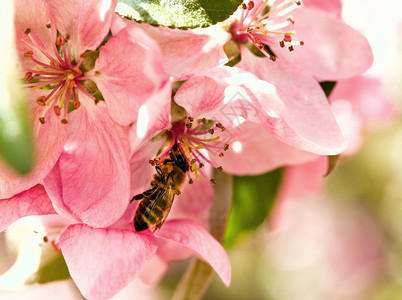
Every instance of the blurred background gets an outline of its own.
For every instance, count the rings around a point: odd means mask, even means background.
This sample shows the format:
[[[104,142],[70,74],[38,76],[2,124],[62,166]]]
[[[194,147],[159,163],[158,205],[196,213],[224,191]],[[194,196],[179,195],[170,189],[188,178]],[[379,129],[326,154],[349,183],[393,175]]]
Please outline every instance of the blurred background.
[[[215,274],[204,299],[232,299],[316,300],[321,299],[348,300],[393,300],[402,299],[402,126],[400,105],[402,97],[402,23],[402,3],[396,0],[344,0],[343,18],[348,24],[364,33],[370,41],[375,57],[373,66],[364,76],[337,83],[330,97],[334,110],[345,125],[344,132],[352,141],[351,146],[345,154],[340,157],[333,172],[324,178],[327,168],[327,160],[322,157],[306,165],[277,170],[261,176],[234,178],[234,201],[226,236],[225,245],[232,264],[232,285],[227,289]],[[33,285],[28,293],[21,286],[39,266],[39,258],[45,256],[36,245],[42,244],[41,225],[36,219],[23,219],[15,224],[5,233],[0,233],[0,299],[41,299],[50,293],[57,292],[61,299],[82,299],[71,280],[53,281],[67,277],[64,262],[56,255],[48,255],[46,261],[52,265],[50,273],[51,282],[41,286]],[[118,295],[114,299],[170,299],[189,261],[172,262],[166,275],[157,287],[149,287],[136,280]],[[47,278],[35,278],[35,282],[48,282]],[[23,261],[23,270],[19,268],[18,261]]]

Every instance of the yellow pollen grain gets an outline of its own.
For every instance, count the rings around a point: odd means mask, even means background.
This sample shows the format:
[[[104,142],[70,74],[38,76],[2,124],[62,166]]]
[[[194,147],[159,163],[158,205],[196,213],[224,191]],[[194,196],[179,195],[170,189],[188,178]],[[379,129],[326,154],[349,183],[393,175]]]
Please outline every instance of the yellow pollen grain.
[[[75,78],[76,77],[72,74],[69,74],[67,77],[68,80],[74,80]]]

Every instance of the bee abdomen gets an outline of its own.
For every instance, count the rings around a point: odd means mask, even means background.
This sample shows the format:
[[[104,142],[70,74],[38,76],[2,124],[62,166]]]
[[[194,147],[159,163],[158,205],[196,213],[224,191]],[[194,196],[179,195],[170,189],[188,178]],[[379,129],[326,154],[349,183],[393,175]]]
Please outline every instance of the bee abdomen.
[[[139,205],[134,217],[134,227],[137,232],[145,230],[154,225],[158,223],[162,220],[164,209],[159,206],[154,204],[155,200],[151,199],[144,199]]]

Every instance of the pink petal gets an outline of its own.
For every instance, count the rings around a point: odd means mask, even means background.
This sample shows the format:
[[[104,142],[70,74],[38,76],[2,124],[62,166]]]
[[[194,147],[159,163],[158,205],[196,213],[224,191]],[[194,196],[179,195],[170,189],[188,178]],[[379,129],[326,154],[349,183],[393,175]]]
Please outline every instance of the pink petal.
[[[42,115],[40,111],[34,109],[33,116],[34,114],[33,127],[33,134],[36,139],[35,156],[35,166],[31,173],[23,177],[15,173],[7,167],[0,163],[0,198],[8,198],[14,195],[30,188],[42,180],[51,170],[57,161],[62,151],[66,139],[68,128],[70,126],[61,123],[59,118],[50,110],[48,111],[46,115]],[[46,121],[45,124],[41,124],[38,120],[39,116],[44,116]]]
[[[242,60],[239,64],[239,66],[255,74],[261,79],[269,82],[275,86],[277,92],[284,104],[284,108],[274,111],[274,115],[266,121],[265,125],[273,134],[286,143],[300,149],[318,154],[329,155],[338,154],[346,148],[347,144],[334,117],[324,93],[318,83],[301,69],[297,67],[279,59],[275,63],[265,58],[256,57],[246,49],[242,49]]]
[[[330,96],[330,101],[339,100],[343,99],[349,101],[351,104],[354,112],[360,116],[364,122],[368,125],[379,123],[393,119],[396,115],[396,99],[392,98],[387,88],[379,78],[367,76],[358,76],[347,79],[337,82],[333,91]]]
[[[295,50],[291,52],[278,46],[271,47],[277,56],[285,59],[295,65],[299,66],[309,73],[313,74],[319,81],[332,80],[337,80],[361,74],[371,66],[373,59],[373,54],[367,40],[361,33],[342,22],[326,15],[318,10],[307,7],[292,11],[292,16],[295,21],[294,29],[296,30],[295,40],[302,40],[306,43],[302,46],[298,46]]]
[[[211,172],[206,173],[208,174],[201,174],[199,179],[197,180],[193,177],[193,184],[189,184],[187,180],[183,185],[181,190],[181,194],[175,197],[174,203],[168,219],[177,219],[184,218],[192,220],[202,225],[205,229],[209,229],[209,213],[214,200],[214,190],[210,182]]]
[[[323,0],[303,0],[303,3],[302,1],[304,7],[311,7],[319,9],[326,12],[327,13],[332,16],[340,19],[341,18],[342,8],[342,4],[341,0],[321,1]]]
[[[82,54],[87,50],[95,50],[109,32],[114,14],[114,10],[118,0],[105,0],[101,1],[97,0],[64,0],[61,6],[60,0],[46,0],[53,14],[56,21],[56,27],[60,33],[65,36],[68,34],[77,59]]]
[[[56,212],[53,208],[52,204],[43,187],[43,186],[39,184],[8,199],[0,199],[0,211],[2,212],[2,216],[0,219],[0,233],[15,221],[21,218],[26,216],[37,215],[56,214]]]
[[[165,103],[170,102],[170,88],[171,84],[168,79],[168,75],[164,72],[162,57],[158,45],[140,29],[133,26],[128,26],[120,31],[116,36],[110,38],[106,45],[101,48],[99,57],[96,62],[94,69],[87,74],[94,75],[94,79],[103,95],[108,108],[109,112],[114,119],[123,125],[127,125],[137,120],[138,111],[141,105],[150,101],[149,105],[154,110],[159,107],[163,107]],[[154,94],[158,100],[153,99],[149,100]],[[158,111],[155,111],[153,118],[158,115]]]
[[[154,255],[149,262],[144,268],[139,276],[139,277],[142,281],[148,285],[153,285],[157,284],[168,269],[168,264],[157,255]]]
[[[157,246],[155,237],[150,234],[138,234],[132,231],[112,229],[97,229],[81,224],[77,224],[68,227],[60,237],[60,246],[71,275],[84,297],[91,299],[108,299],[114,295],[129,283],[133,279],[138,275],[156,251]]]
[[[127,130],[111,120],[102,102],[96,106],[91,102],[88,107],[84,105],[72,113],[69,119],[70,127],[70,132],[62,153],[56,166],[44,181],[45,187],[57,211],[64,215],[81,221],[94,227],[104,227],[112,224],[124,213],[129,201],[130,178],[128,158],[129,154]]]
[[[174,220],[170,221],[167,221],[157,235],[158,236],[182,245],[193,250],[194,251],[213,268],[220,277],[225,285],[229,286],[231,278],[231,268],[229,259],[223,247],[200,225],[192,221],[184,220]]]
[[[282,166],[303,163],[314,159],[317,155],[300,150],[282,142],[265,129],[258,124],[246,121],[239,126],[233,134],[232,138],[229,143],[229,150],[224,152],[224,157],[214,156],[213,159],[217,164],[222,166],[225,172],[237,175],[247,175],[260,174]]]
[[[230,36],[228,33],[214,27],[203,28],[186,30],[174,29],[162,26],[153,26],[146,23],[136,23],[130,21],[133,25],[141,28],[146,31],[148,35],[155,39],[159,45],[163,53],[165,68],[168,73],[178,79],[184,76],[197,73],[220,65],[224,65],[228,60],[226,55],[223,50],[223,45],[229,40]]]
[[[30,59],[24,58],[23,54],[27,51],[33,51],[34,58],[44,61],[49,60],[37,48],[32,46],[32,42],[29,38],[25,31],[29,28],[34,35],[41,41],[44,49],[51,53],[53,52],[51,43],[54,43],[56,36],[56,31],[52,29],[49,31],[45,25],[54,20],[46,1],[44,0],[33,1],[27,0],[15,0],[15,23],[16,43],[18,51],[22,64],[31,66],[35,65]]]

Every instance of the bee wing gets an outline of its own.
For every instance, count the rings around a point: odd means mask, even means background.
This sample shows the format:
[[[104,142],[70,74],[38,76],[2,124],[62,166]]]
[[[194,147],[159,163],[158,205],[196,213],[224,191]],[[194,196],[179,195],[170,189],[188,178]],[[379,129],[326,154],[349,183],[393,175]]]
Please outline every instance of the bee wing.
[[[161,189],[155,199],[155,200],[150,208],[150,210],[154,209],[154,207],[158,207],[158,209],[162,210],[162,217],[161,221],[157,223],[154,232],[160,229],[167,218],[171,209],[175,195],[176,195],[175,190],[170,187],[166,187],[165,189]]]

